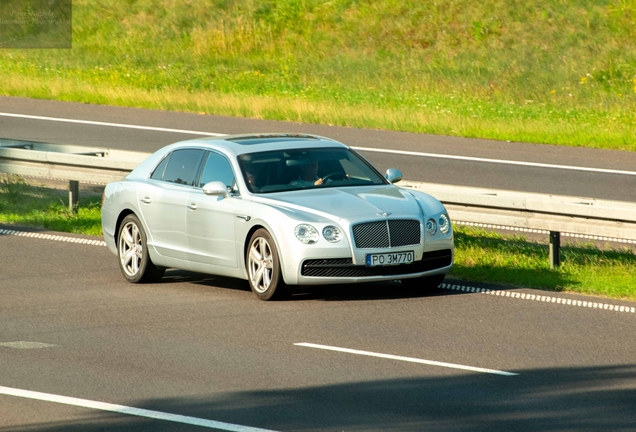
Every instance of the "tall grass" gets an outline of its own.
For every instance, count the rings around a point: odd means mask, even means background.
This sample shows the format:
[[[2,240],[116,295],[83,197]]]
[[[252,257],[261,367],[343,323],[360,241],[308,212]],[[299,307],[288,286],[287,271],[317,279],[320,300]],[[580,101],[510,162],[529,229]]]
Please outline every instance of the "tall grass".
[[[218,114],[510,140],[636,150],[636,25],[636,2],[632,0],[525,1],[509,0],[474,2],[467,0],[412,1],[318,0],[162,0],[74,0],[74,37],[72,50],[3,50],[0,62],[0,94],[211,113]]]

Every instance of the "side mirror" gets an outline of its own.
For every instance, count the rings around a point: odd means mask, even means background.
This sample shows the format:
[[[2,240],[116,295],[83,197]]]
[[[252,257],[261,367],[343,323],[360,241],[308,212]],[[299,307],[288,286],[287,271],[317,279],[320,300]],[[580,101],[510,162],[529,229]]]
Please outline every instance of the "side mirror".
[[[396,183],[402,180],[403,176],[402,172],[397,169],[393,168],[391,168],[387,170],[385,174],[385,178],[391,183]]]
[[[205,195],[212,196],[221,196],[228,197],[229,193],[227,187],[223,182],[219,181],[211,181],[213,182],[206,183],[203,187],[203,191]]]

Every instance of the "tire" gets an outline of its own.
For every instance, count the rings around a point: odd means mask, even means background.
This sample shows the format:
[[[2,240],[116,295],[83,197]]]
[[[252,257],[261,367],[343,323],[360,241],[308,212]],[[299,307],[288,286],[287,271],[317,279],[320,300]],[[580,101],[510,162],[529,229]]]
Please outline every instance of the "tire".
[[[402,279],[401,281],[404,287],[411,290],[416,290],[424,292],[431,292],[437,288],[443,281],[445,277],[445,273],[440,275],[438,275],[416,278],[406,279]]]
[[[275,242],[267,230],[262,228],[253,233],[249,241],[245,259],[248,277],[248,282],[251,289],[258,297],[261,300],[269,300],[281,298],[287,293],[287,288],[282,277],[280,266],[279,257]]]
[[[139,220],[133,213],[125,217],[118,232],[117,239],[117,246],[119,266],[124,276],[128,282],[135,283],[152,282],[159,281],[165,272],[165,268],[158,267],[153,264],[149,256],[147,248],[147,239],[146,234]]]

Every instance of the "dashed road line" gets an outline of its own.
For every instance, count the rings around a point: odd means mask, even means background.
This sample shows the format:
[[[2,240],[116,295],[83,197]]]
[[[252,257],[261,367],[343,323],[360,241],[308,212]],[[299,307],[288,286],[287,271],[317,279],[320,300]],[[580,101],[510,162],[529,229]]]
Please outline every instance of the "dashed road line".
[[[17,349],[38,349],[47,348],[58,347],[59,345],[50,344],[46,343],[30,341],[14,341],[10,342],[0,342],[0,347],[3,347]]]
[[[97,240],[81,238],[66,236],[55,235],[36,232],[4,229],[0,229],[0,235],[8,235],[48,240],[72,243],[99,246],[106,246],[105,242],[101,240]]]
[[[442,283],[438,288],[449,290],[471,293],[481,293],[500,297],[504,297],[524,300],[558,304],[565,306],[570,306],[626,313],[636,314],[636,307],[625,306],[599,302],[577,300],[551,296],[516,292],[508,290],[496,290],[456,284]]]
[[[86,408],[122,414],[173,422],[190,425],[216,429],[225,431],[240,432],[271,432],[264,429],[187,416],[127,406],[70,397],[32,391],[0,386],[0,394],[4,395],[20,397],[30,399]]]
[[[423,364],[469,371],[507,376],[515,376],[520,374],[511,372],[497,370],[477,367],[449,363],[430,360],[379,353],[346,348],[309,343],[296,343],[293,345],[298,346],[353,354],[400,361]]]

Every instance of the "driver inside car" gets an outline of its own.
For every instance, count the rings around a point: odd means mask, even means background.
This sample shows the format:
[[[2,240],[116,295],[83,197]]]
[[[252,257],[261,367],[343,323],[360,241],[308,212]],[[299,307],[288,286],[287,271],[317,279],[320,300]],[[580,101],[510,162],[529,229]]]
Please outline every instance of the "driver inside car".
[[[314,160],[310,162],[301,166],[301,172],[298,178],[290,182],[290,185],[299,186],[305,187],[314,185],[315,186],[322,185],[324,182],[323,178],[319,178],[317,175],[318,169],[318,161]],[[326,182],[330,182],[329,178]]]

